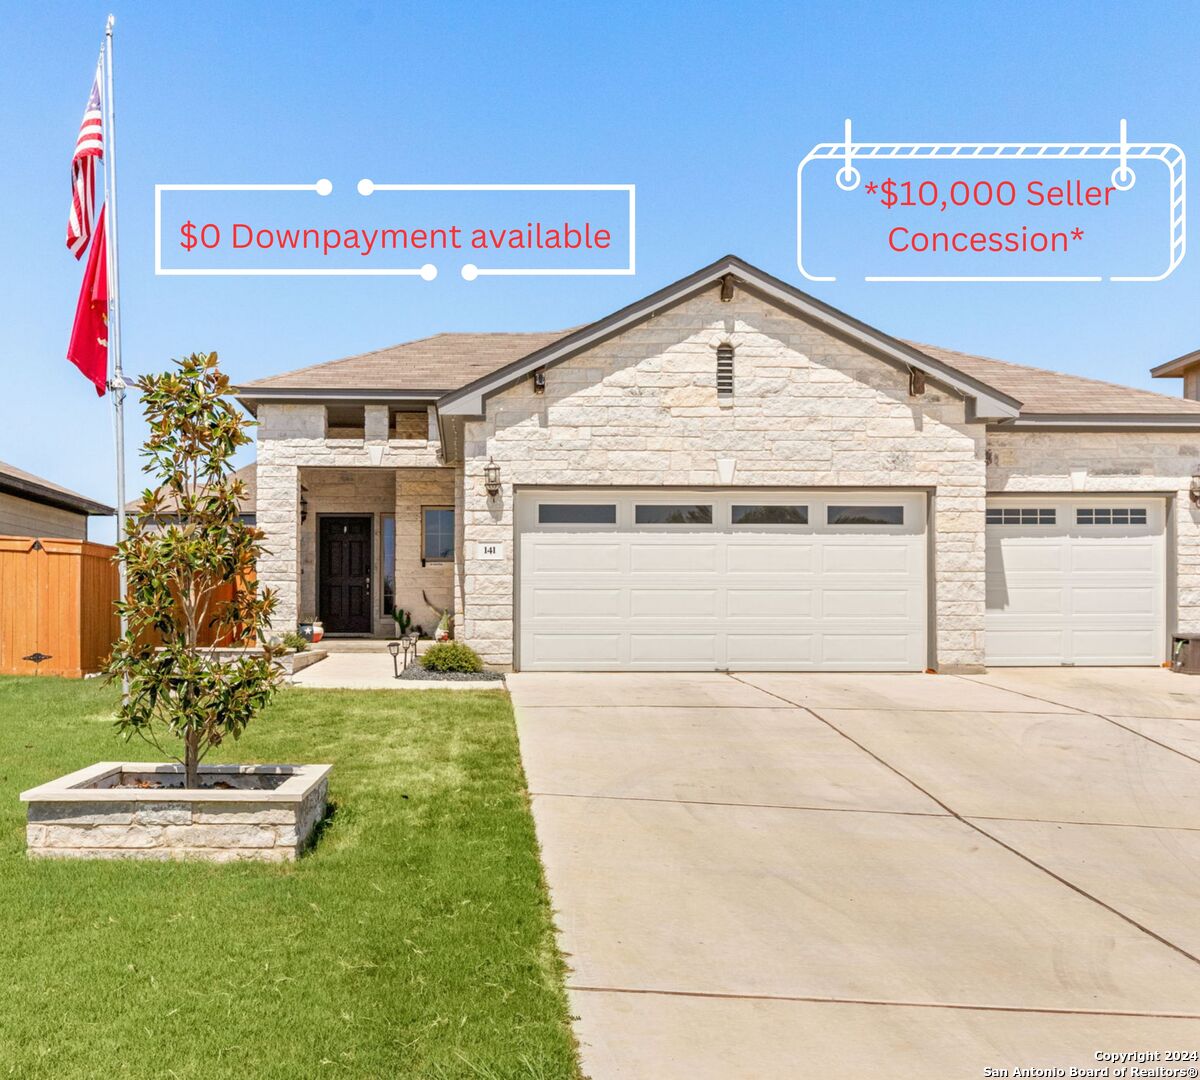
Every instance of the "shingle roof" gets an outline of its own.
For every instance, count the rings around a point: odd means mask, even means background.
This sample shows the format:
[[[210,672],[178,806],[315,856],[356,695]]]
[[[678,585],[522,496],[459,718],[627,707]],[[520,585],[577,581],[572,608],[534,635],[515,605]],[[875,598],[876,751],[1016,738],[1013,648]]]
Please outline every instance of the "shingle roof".
[[[909,342],[916,348],[1018,399],[1022,404],[1021,415],[1052,414],[1200,414],[1200,402],[1073,375],[963,353],[926,344]]]
[[[256,510],[256,463],[252,462],[234,471],[233,478],[243,481],[244,493],[239,503],[239,511],[243,514],[254,514]],[[165,514],[173,513],[175,509],[174,500],[164,498],[161,507],[161,512]],[[140,496],[128,502],[125,508],[127,512],[136,512],[140,510],[141,500]]]
[[[443,394],[455,391],[564,338],[579,328],[541,332],[505,333],[444,333],[341,359],[324,362],[239,385],[238,394],[253,400],[256,391],[354,391]],[[970,354],[922,343],[904,342],[919,352],[1022,402],[1021,416],[1044,414],[1108,415],[1113,414],[1200,415],[1200,402],[1087,378]]]
[[[71,490],[43,479],[6,463],[0,461],[0,491],[18,495],[36,502],[94,516],[107,516],[115,513],[114,508],[91,499]]]
[[[460,387],[553,342],[571,330],[533,333],[444,333],[337,360],[317,364],[240,385],[237,390],[339,389],[364,389],[405,392],[427,391],[443,393]]]

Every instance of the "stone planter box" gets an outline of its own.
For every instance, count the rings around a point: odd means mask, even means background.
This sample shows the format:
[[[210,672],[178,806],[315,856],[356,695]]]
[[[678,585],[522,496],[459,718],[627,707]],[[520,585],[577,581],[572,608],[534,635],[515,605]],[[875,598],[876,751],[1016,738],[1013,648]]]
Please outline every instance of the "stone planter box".
[[[240,860],[293,861],[305,847],[326,809],[329,765],[201,765],[199,788],[183,788],[183,767],[174,763],[102,762],[21,793],[20,799],[27,804],[27,854],[36,857],[135,858],[160,860],[192,858],[223,862]]]

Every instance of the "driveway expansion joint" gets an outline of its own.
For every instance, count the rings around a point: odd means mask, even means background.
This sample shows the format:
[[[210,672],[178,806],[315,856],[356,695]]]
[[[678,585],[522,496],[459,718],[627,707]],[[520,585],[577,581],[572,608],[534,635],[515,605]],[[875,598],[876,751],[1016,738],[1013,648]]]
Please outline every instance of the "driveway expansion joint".
[[[1142,923],[1050,869],[1041,863],[1000,839],[926,790],[912,778],[840,729],[837,725],[810,706],[801,705],[773,691],[769,691],[750,683],[744,684],[807,712],[826,725],[944,809],[956,820],[1045,874],[1074,892],[1114,915],[1199,966],[1199,957],[1151,929]],[[1060,706],[1075,709],[1076,713],[1107,720],[1108,718],[1069,706]],[[1050,704],[1058,704],[1026,694],[1024,696]],[[744,682],[740,678],[730,675],[735,681]]]
[[[918,1001],[884,999],[696,991],[580,985],[568,983],[567,988],[570,992],[586,993],[659,996],[707,999],[788,1002],[816,1004],[844,1004],[886,1007],[958,1010],[1026,1014],[1132,1017],[1191,1020],[1200,1020],[1200,1013],[1183,1013],[1127,1010],[1087,1009],[1041,1006],[991,1005],[976,1003]]]

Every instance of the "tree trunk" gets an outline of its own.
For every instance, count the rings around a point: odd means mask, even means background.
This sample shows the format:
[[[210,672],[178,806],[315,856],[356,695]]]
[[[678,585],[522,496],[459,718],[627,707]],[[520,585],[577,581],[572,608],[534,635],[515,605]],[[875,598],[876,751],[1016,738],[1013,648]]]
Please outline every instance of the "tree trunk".
[[[198,777],[199,767],[199,732],[195,730],[188,730],[185,734],[185,787],[195,788],[200,786]]]

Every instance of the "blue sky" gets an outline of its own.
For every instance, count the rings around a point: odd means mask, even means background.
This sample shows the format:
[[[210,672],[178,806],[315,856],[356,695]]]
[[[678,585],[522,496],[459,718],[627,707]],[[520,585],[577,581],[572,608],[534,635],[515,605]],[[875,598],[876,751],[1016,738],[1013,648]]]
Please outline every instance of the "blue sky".
[[[1200,52],[1195,9],[1183,4],[992,4],[712,3],[562,4],[360,3],[116,4],[122,278],[125,363],[131,373],[157,369],[182,352],[215,347],[237,381],[445,330],[522,330],[570,326],[602,315],[730,251],[895,335],[1175,393],[1177,383],[1150,383],[1147,368],[1200,345],[1196,328],[1200,259],[1195,253],[1164,283],[1143,285],[969,285],[805,284],[795,266],[795,169],[813,143],[837,139],[847,115],[864,140],[1109,140],[1125,116],[1133,139],[1170,140],[1191,154],[1200,143],[1196,82],[1180,59]],[[166,278],[153,275],[153,184],[332,180],[347,193],[362,176],[397,182],[636,183],[638,190],[638,274],[631,278],[495,278],[468,283],[449,271],[430,284],[411,279]],[[110,411],[63,357],[81,271],[63,244],[69,189],[69,160],[109,7],[78,3],[4,4],[5,64],[0,67],[0,366],[0,458],[105,501],[113,499]],[[131,487],[136,487],[141,424],[133,404],[128,436]]]

